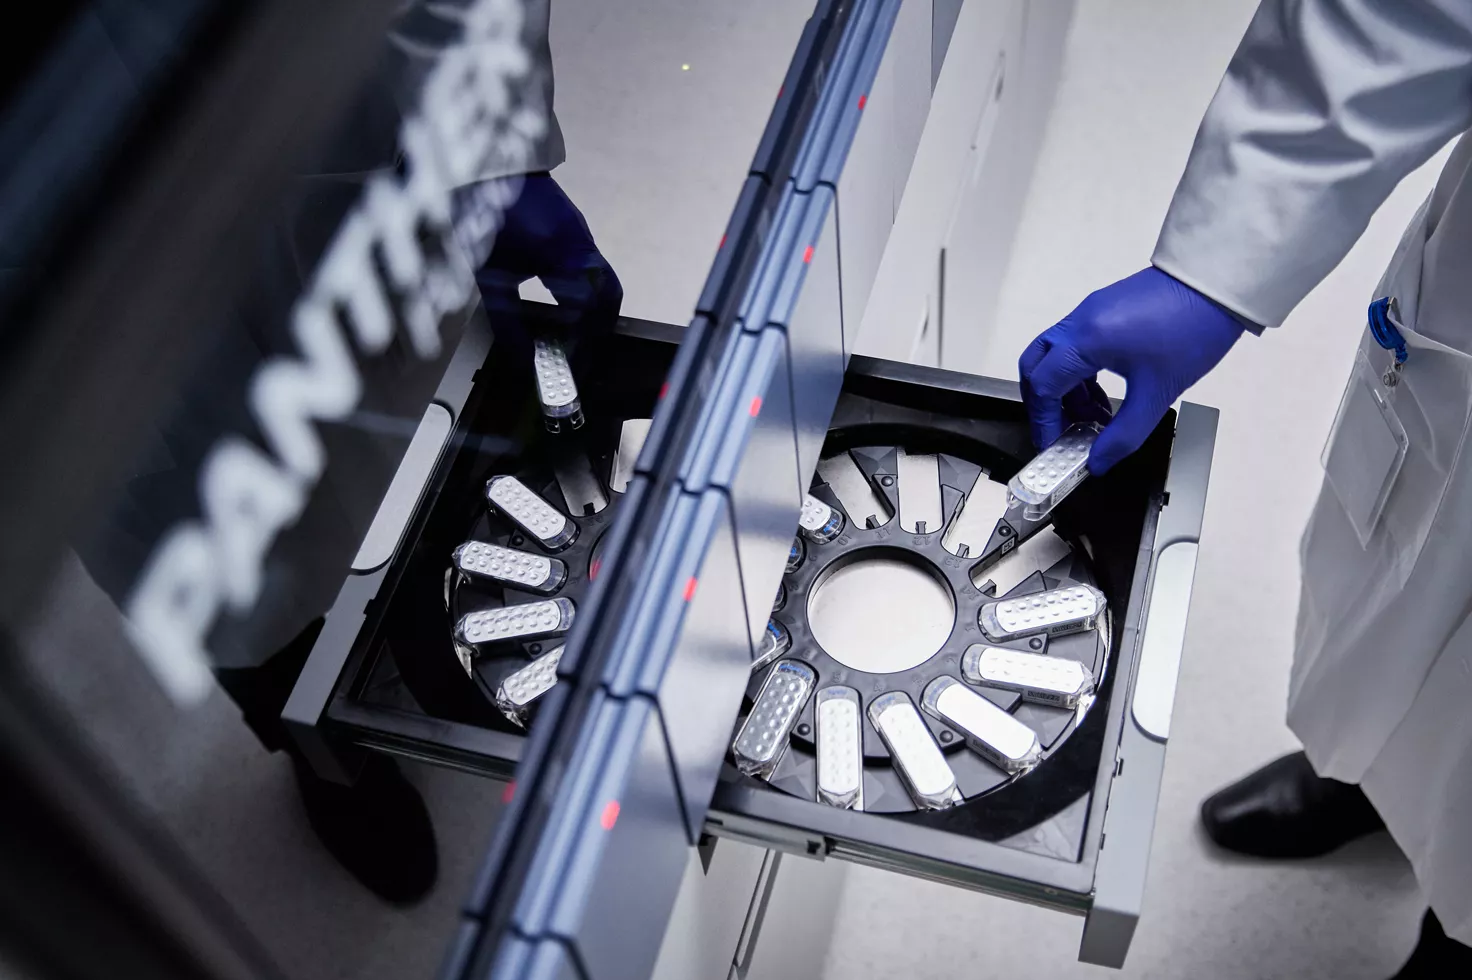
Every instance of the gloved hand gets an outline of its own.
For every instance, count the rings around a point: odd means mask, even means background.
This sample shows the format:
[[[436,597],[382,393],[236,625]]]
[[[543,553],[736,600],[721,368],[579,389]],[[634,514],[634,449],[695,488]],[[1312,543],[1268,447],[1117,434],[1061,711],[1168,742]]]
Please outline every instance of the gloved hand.
[[[557,300],[557,308],[546,312],[546,325],[561,331],[564,340],[587,340],[612,331],[621,307],[623,292],[618,276],[598,248],[582,214],[548,173],[533,173],[523,177],[501,178],[459,190],[457,203],[456,234],[471,257],[485,252],[485,236],[494,236],[489,252],[476,272],[477,283],[499,341],[530,350],[530,339],[518,317],[520,283],[537,276]],[[484,220],[478,211],[489,202],[506,209],[497,221]]]
[[[622,285],[595,243],[585,218],[549,173],[526,174],[516,199],[506,211],[491,253],[479,273],[482,288],[513,286],[534,276],[539,277],[560,306],[585,316],[610,309],[615,317],[622,300]]]
[[[1087,421],[1107,423],[1090,452],[1089,471],[1101,475],[1138,448],[1181,394],[1220,362],[1245,329],[1241,322],[1213,301],[1153,266],[1090,294],[1076,309],[1033,341],[1018,360],[1023,396],[1029,414],[1034,442],[1042,449],[1056,441],[1070,423]],[[1110,420],[1108,401],[1095,378],[1102,369],[1124,377],[1128,390],[1117,415]]]

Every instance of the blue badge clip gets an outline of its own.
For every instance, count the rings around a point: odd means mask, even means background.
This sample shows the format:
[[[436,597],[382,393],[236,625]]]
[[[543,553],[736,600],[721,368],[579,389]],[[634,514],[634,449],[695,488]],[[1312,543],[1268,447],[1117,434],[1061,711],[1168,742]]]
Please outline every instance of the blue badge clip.
[[[1373,301],[1368,308],[1368,320],[1369,328],[1375,340],[1383,349],[1394,352],[1396,365],[1404,364],[1409,356],[1405,339],[1399,330],[1392,297],[1383,297]]]

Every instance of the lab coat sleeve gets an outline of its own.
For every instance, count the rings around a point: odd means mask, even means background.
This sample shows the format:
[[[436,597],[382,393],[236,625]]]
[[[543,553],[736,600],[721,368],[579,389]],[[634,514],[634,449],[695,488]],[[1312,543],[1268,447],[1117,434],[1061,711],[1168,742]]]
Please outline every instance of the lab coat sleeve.
[[[1153,264],[1255,324],[1277,326],[1302,299],[1344,257],[1398,181],[1472,124],[1472,0],[1264,0],[1256,13],[1202,121],[1182,179],[1170,207],[1152,259]]]
[[[405,0],[389,31],[390,52],[400,66],[396,72],[401,96],[407,106],[418,106],[425,80],[452,46],[478,50],[481,64],[475,81],[485,89],[480,97],[501,103],[508,119],[494,128],[499,138],[492,140],[491,152],[473,172],[457,175],[460,186],[511,176],[552,170],[566,160],[565,141],[553,107],[555,88],[550,40],[551,0],[520,0],[486,3],[479,0]],[[467,42],[466,33],[472,10],[486,16],[476,36]],[[508,26],[520,26],[512,33]]]

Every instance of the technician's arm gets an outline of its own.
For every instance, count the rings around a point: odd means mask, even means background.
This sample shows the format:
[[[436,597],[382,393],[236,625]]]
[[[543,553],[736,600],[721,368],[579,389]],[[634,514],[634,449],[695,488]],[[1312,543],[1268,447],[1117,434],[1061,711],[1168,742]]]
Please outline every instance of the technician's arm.
[[[1095,293],[1025,350],[1019,366],[1036,439],[1044,445],[1057,437],[1064,423],[1066,394],[1070,416],[1098,388],[1086,386],[1101,369],[1126,378],[1126,402],[1093,449],[1089,468],[1100,474],[1139,446],[1172,403],[1224,356],[1241,333],[1238,319],[1260,327],[1274,327],[1342,259],[1396,183],[1472,122],[1472,0],[1265,0],[1257,11],[1204,119],[1151,261],[1154,267]]]
[[[1151,263],[1256,324],[1275,327],[1348,252],[1375,211],[1401,179],[1472,123],[1472,0],[1268,0],[1260,6],[1204,118]]]

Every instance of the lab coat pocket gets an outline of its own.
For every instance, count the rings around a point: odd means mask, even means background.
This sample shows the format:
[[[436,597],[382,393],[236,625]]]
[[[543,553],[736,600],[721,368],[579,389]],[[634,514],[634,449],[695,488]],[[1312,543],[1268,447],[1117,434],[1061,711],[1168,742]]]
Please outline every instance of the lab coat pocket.
[[[1472,524],[1472,482],[1464,455],[1472,406],[1472,353],[1439,339],[1472,335],[1472,307],[1445,302],[1444,282],[1427,275],[1427,210],[1424,206],[1409,228],[1374,297],[1394,297],[1401,321],[1395,325],[1408,355],[1392,385],[1380,380],[1396,359],[1365,329],[1356,355],[1369,365],[1376,393],[1393,412],[1406,446],[1400,468],[1367,537],[1357,535],[1350,512],[1327,479],[1301,544],[1302,581],[1288,719],[1321,773],[1343,780],[1360,781],[1412,707],[1436,657],[1465,607],[1468,559],[1466,527]],[[1337,424],[1327,454],[1353,459],[1354,426]]]
[[[1375,580],[1375,589],[1400,590],[1422,553],[1461,455],[1472,410],[1472,355],[1431,338],[1446,333],[1422,325],[1422,288],[1431,198],[1427,199],[1410,221],[1374,295],[1392,298],[1409,355],[1394,385],[1379,383],[1375,390],[1404,449],[1385,495],[1375,503],[1369,524],[1357,523],[1353,502],[1343,508],[1363,550],[1362,567],[1351,572],[1362,587]],[[1371,385],[1394,363],[1394,354],[1381,348],[1370,329],[1366,329],[1324,457],[1327,470],[1332,460],[1342,467],[1362,465],[1371,469],[1360,475],[1366,486],[1377,490],[1384,453],[1373,452],[1388,445],[1373,413],[1362,409],[1355,420],[1347,417],[1369,371]],[[1333,472],[1326,474],[1327,483],[1334,484]]]
[[[1404,455],[1373,528],[1361,542],[1377,567],[1382,583],[1396,590],[1404,585],[1428,541],[1462,457],[1472,413],[1472,356],[1430,339],[1407,327],[1401,328],[1409,353],[1397,385],[1381,385],[1379,392],[1403,433]],[[1390,366],[1393,355],[1381,349],[1367,331],[1358,356],[1372,365]],[[1344,426],[1332,436],[1334,445],[1348,439],[1364,440],[1364,431],[1344,431]]]
[[[1371,364],[1364,351],[1359,351],[1337,413],[1329,441],[1322,457],[1325,483],[1339,503],[1361,546],[1366,547],[1378,523],[1388,496],[1398,478],[1408,447],[1408,437],[1387,397],[1389,392],[1381,374]],[[1384,377],[1393,380],[1398,378],[1399,364]]]

